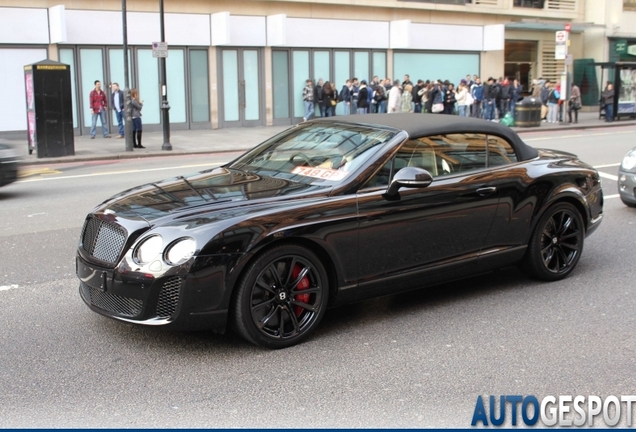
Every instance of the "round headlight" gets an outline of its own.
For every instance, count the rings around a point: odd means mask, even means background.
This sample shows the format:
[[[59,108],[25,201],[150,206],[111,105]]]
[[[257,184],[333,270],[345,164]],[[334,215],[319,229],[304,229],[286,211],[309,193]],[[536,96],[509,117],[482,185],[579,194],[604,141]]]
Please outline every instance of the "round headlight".
[[[192,257],[196,251],[196,241],[191,238],[183,238],[175,242],[170,246],[168,248],[165,254],[165,261],[169,264],[174,265],[178,265],[186,261]]]
[[[149,237],[141,242],[137,247],[133,253],[133,257],[136,262],[140,264],[145,264],[150,262],[158,256],[162,252],[163,242],[162,237],[157,235]]]
[[[626,170],[630,170],[636,166],[636,150],[632,150],[625,156],[622,162],[622,168]]]

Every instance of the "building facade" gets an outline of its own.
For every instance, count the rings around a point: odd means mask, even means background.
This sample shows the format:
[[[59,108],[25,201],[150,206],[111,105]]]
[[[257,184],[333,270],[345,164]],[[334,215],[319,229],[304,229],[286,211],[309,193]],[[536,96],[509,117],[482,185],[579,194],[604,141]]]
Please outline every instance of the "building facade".
[[[369,79],[374,76],[402,79],[406,73],[413,79],[447,79],[455,83],[467,75],[518,78],[527,89],[534,78],[558,79],[565,68],[565,60],[555,60],[555,32],[571,22],[569,53],[576,59],[590,57],[602,62],[610,59],[610,44],[614,37],[636,37],[636,13],[633,0],[311,0],[236,0],[164,0],[166,41],[169,47],[167,62],[167,88],[172,129],[217,128],[297,123],[303,117],[302,89],[307,78],[332,81],[339,90],[347,78]],[[20,133],[27,130],[23,66],[48,58],[72,65],[74,126],[78,134],[87,134],[91,121],[87,97],[95,81],[124,83],[121,1],[117,0],[0,0],[0,74],[8,85],[4,95],[13,103],[1,104],[0,133]],[[144,128],[161,129],[159,62],[152,54],[151,42],[160,41],[159,0],[128,0],[127,20],[131,87],[138,88],[144,103]]]

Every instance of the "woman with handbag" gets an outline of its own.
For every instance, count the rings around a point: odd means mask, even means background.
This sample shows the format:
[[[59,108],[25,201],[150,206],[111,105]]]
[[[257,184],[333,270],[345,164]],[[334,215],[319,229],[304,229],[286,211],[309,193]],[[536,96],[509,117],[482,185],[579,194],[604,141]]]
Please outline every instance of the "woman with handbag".
[[[574,110],[574,119],[575,117],[574,123],[578,123],[578,112],[581,108],[581,93],[579,87],[572,82],[571,89],[571,94],[568,105],[568,123],[572,123],[572,113]]]
[[[141,111],[143,107],[143,101],[139,99],[138,89],[134,88],[130,90],[132,113],[131,114],[132,120],[133,148],[138,148],[142,149],[146,148],[142,145],[142,128]]]

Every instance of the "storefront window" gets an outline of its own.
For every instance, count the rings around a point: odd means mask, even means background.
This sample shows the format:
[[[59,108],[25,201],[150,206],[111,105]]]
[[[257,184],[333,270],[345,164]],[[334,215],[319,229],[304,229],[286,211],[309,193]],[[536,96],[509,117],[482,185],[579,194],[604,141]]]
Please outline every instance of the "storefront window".
[[[636,0],[623,0],[623,11],[636,11]]]
[[[190,94],[192,118],[191,122],[209,122],[210,117],[209,100],[208,56],[206,50],[190,50]]]

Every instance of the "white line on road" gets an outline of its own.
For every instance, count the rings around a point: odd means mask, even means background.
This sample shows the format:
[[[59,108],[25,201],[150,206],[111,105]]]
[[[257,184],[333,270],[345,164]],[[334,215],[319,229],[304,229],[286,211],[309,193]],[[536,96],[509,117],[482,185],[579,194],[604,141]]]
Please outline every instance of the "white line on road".
[[[611,199],[618,198],[621,196],[618,194],[613,194],[615,195],[610,195],[604,196],[604,199]]]
[[[621,134],[633,133],[633,131],[619,131],[612,133],[595,133],[578,135],[574,135],[558,136],[559,137],[551,136],[547,137],[527,138],[523,138],[523,141],[529,142],[534,141],[539,141],[560,139],[567,138],[581,138],[595,136],[601,136]]]
[[[611,164],[606,164],[602,165],[594,166],[595,169],[605,168],[612,167],[620,166],[622,164],[620,163],[615,163]]]
[[[599,172],[599,175],[604,178],[614,181],[618,181],[618,176],[602,172]]]
[[[7,291],[11,289],[15,289],[19,288],[19,285],[15,284],[11,284],[13,285],[0,286],[0,291]]]
[[[78,175],[54,177],[48,177],[23,180],[18,181],[19,183],[34,182],[57,180],[81,178],[101,176],[114,175],[148,172],[192,168],[200,167],[219,166],[228,162],[218,162],[206,164],[188,165],[169,167],[146,169],[107,172]]]

